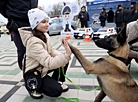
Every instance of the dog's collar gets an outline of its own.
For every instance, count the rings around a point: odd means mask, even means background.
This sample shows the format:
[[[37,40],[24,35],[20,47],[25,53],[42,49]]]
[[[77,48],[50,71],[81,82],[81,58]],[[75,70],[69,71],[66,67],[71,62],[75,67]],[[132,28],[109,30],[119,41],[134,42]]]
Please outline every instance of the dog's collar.
[[[108,54],[111,56],[125,63],[125,65],[127,60],[121,57],[118,57],[112,54]]]

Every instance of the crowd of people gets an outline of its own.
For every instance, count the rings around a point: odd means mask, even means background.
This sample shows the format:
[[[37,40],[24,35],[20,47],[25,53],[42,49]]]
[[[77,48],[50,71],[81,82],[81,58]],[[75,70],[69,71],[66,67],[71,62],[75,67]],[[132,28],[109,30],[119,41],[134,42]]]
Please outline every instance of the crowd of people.
[[[132,22],[133,21],[137,20],[137,17],[138,15],[136,2],[131,2],[131,7],[130,9],[125,7],[126,6],[122,7],[122,6],[120,3],[117,7],[117,9],[114,13],[111,7],[109,11],[109,12],[106,13],[106,9],[104,8],[102,8],[102,12],[100,14],[99,19],[101,23],[101,26],[104,27],[106,23],[105,23],[107,19],[108,23],[112,23],[115,22],[116,26],[117,33],[121,31],[122,27],[124,27],[125,22],[128,23]]]

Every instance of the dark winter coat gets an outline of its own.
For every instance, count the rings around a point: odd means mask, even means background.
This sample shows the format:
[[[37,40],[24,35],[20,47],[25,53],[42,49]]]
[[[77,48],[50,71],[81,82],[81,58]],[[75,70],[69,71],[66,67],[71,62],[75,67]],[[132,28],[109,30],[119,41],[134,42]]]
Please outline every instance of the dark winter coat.
[[[103,17],[103,13],[102,11],[99,17],[99,18],[101,22],[101,26],[105,26],[105,23],[107,16],[105,11],[105,15]]]
[[[136,9],[134,9],[134,10],[129,12],[128,18],[128,22],[136,21],[137,20],[138,12],[138,11],[136,12],[135,13]]]
[[[121,9],[117,9],[119,10],[116,10],[115,15],[115,21],[116,25],[118,23],[123,23],[123,11],[122,13]]]
[[[89,15],[88,12],[84,11],[86,12],[83,12],[81,11],[78,16],[78,17],[82,23],[83,22],[90,21],[89,19]],[[81,17],[84,16],[84,18]]]
[[[113,22],[114,14],[114,12],[113,11],[109,11],[108,14],[108,22]]]
[[[126,21],[127,23],[128,21],[129,10],[128,9],[124,9],[123,12],[123,14],[124,22]]]
[[[33,8],[36,8],[38,3],[38,0],[0,0],[0,13],[3,13],[1,14],[7,18],[9,18],[9,17],[13,19],[26,19],[24,20],[28,19],[27,13],[28,11],[29,10]],[[1,7],[4,5],[4,8]]]

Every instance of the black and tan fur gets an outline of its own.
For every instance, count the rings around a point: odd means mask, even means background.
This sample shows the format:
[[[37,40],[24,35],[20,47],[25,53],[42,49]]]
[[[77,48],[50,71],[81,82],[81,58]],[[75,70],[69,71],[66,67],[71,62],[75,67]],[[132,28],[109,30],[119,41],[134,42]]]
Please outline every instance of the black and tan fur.
[[[109,55],[108,55],[104,56],[93,62],[92,63],[87,60],[81,53],[79,50],[70,44],[69,45],[73,53],[81,64],[85,70],[87,74],[93,74],[97,75],[98,78],[97,78],[101,88],[101,91],[95,99],[95,101],[93,102],[101,102],[106,95],[116,102],[138,102],[138,87],[134,80],[130,77],[130,74],[128,69],[124,62],[121,61],[111,56],[110,55],[111,54],[116,55],[114,56],[120,57],[126,59],[128,58],[129,50],[129,46],[127,42],[126,41],[126,27],[118,34],[109,36],[99,40],[95,41],[95,43],[97,46],[108,50]]]

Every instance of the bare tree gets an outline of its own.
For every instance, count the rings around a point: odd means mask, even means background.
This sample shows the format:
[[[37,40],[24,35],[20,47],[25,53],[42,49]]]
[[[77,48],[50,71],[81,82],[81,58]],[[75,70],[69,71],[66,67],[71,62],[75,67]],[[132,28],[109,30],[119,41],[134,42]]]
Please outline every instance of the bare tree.
[[[61,15],[61,12],[64,5],[62,4],[64,3],[57,3],[59,4],[54,4],[52,7],[53,15]]]
[[[87,0],[78,0],[78,3],[81,9],[82,6],[86,6],[86,4]]]

